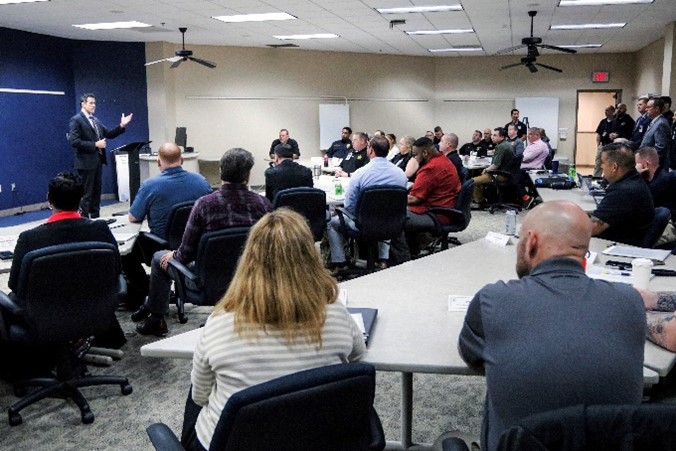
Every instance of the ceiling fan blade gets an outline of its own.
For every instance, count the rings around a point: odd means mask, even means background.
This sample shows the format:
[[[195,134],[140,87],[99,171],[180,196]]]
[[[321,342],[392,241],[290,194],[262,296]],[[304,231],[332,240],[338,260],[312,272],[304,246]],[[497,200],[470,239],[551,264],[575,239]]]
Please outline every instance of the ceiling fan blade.
[[[216,64],[212,62],[202,59],[190,56],[187,58],[195,62],[210,68],[215,68],[216,66]]]
[[[578,50],[561,47],[544,44],[540,44],[536,46],[543,48],[552,50],[559,51],[573,54],[578,52],[576,51]]]
[[[496,52],[496,55],[504,54],[512,52],[519,49],[527,47],[527,45],[523,44],[521,44],[519,45],[503,49],[500,50]]]
[[[520,63],[516,63],[503,66],[499,69],[502,70],[507,69],[515,67],[522,65],[522,63],[518,62]]]
[[[556,72],[560,73],[564,72],[561,69],[543,64],[539,63],[534,63],[539,66]]]
[[[531,73],[535,73],[539,71],[535,65],[539,63],[534,63],[536,64],[527,64],[526,66],[530,71]]]
[[[170,67],[171,69],[178,67],[184,60],[185,62],[185,58],[179,57],[178,57],[179,59],[174,62]]]
[[[167,61],[174,62],[178,59],[180,59],[180,57],[168,57],[170,58],[165,58],[158,60],[153,61],[145,63],[144,65],[147,66],[152,65],[158,63],[165,62]]]

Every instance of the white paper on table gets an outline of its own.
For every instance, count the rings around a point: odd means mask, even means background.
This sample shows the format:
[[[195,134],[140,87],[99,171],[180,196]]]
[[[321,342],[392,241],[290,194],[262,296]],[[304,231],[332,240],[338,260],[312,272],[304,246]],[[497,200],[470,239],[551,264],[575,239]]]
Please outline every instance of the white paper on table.
[[[3,235],[5,236],[0,236],[0,250],[5,251],[13,251],[15,248],[18,239],[18,235]]]
[[[510,236],[508,235],[498,233],[494,232],[488,232],[485,238],[487,240],[491,243],[502,246],[506,246],[509,242]]]
[[[650,249],[630,246],[614,245],[604,250],[602,254],[633,258],[647,258],[656,261],[664,261],[669,256],[671,252],[670,250],[654,249]]]
[[[125,243],[130,240],[136,237],[138,233],[131,233],[127,232],[129,233],[113,233],[113,234],[115,238],[118,243]]]
[[[357,325],[362,334],[366,333],[362,314],[360,313],[353,313],[351,315],[353,319]]]
[[[448,302],[448,310],[455,312],[466,312],[472,299],[472,296],[449,295]]]
[[[598,279],[613,282],[617,282],[629,284],[632,284],[633,281],[631,276],[631,272],[623,271],[624,270],[611,269],[595,265],[587,265],[586,272],[587,276],[594,279]]]

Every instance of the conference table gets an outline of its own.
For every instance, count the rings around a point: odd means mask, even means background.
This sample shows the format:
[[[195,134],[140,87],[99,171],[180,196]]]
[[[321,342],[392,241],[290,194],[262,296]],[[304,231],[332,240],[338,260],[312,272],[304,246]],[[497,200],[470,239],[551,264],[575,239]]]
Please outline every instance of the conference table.
[[[118,243],[120,254],[124,255],[130,252],[133,246],[135,239],[140,231],[148,231],[147,221],[140,223],[130,223],[127,214],[123,216],[107,217],[99,218],[102,220],[115,220],[108,225]],[[43,224],[45,221],[43,220],[0,229],[0,251],[13,251],[15,247],[20,233]],[[10,272],[12,260],[0,260],[0,273]]]
[[[578,187],[570,189],[556,189],[541,187],[536,187],[537,191],[544,202],[558,200],[569,201],[577,205],[585,211],[585,212],[590,213],[596,210],[597,203],[593,196]],[[537,178],[542,177],[549,177],[549,171],[529,171],[529,175],[534,183]]]
[[[461,358],[457,349],[458,336],[464,320],[465,311],[449,311],[449,296],[472,296],[487,283],[515,278],[516,246],[512,237],[511,242],[504,246],[482,239],[362,277],[340,283],[340,288],[347,291],[348,307],[365,307],[378,309],[378,315],[363,362],[371,363],[378,371],[401,372],[402,406],[401,437],[399,442],[388,442],[388,449],[407,449],[412,447],[413,373],[427,373],[465,375],[477,375]],[[145,345],[140,350],[142,356],[190,359],[202,331],[195,330]],[[646,342],[644,378],[647,384],[655,383],[673,367],[676,355]],[[670,281],[666,277],[654,277],[650,283],[650,288],[656,290],[670,288]],[[600,252],[612,243],[592,238],[592,250],[599,252],[599,261],[608,259]],[[665,267],[676,269],[676,257],[671,258]]]

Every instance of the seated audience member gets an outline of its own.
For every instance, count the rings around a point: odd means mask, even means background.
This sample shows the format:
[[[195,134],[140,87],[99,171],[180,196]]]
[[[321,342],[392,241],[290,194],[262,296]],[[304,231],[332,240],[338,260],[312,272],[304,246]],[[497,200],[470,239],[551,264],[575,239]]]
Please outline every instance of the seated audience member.
[[[355,171],[345,193],[344,209],[354,216],[357,203],[363,191],[368,187],[387,185],[405,188],[407,183],[406,176],[397,166],[386,160],[388,145],[386,140],[381,137],[374,137],[367,147],[366,152],[370,161],[367,165]],[[347,263],[343,245],[344,241],[341,224],[339,217],[335,215],[331,220],[327,229],[327,235],[330,247],[332,267],[336,273],[345,268]],[[386,266],[389,255],[389,245],[384,242],[378,242],[378,260],[377,265],[382,268]],[[346,227],[356,230],[355,224],[346,215],[345,220]]]
[[[570,202],[550,201],[540,205],[527,214],[522,224],[517,247],[516,272],[520,280],[502,281],[483,287],[470,302],[459,338],[459,352],[469,366],[485,373],[487,390],[481,438],[481,449],[496,450],[500,433],[529,415],[578,404],[640,404],[642,400],[643,380],[643,357],[645,338],[645,314],[640,294],[629,285],[592,279],[586,276],[582,263],[589,246],[592,222],[579,207]]]
[[[313,177],[312,170],[293,161],[294,155],[293,150],[289,144],[278,144],[274,150],[274,166],[265,170],[265,188],[266,196],[271,202],[278,191],[288,188],[297,187],[313,187]]]
[[[271,159],[274,158],[275,150],[276,146],[280,144],[284,144],[290,146],[292,153],[292,159],[296,159],[300,157],[300,153],[299,148],[297,141],[289,137],[289,133],[287,129],[281,129],[279,132],[279,138],[274,140],[271,144],[269,154]]]
[[[636,152],[635,157],[636,169],[646,181],[652,196],[655,207],[666,207],[671,211],[672,219],[676,219],[676,172],[670,172],[659,166],[659,156],[656,150],[651,147],[642,147]]]
[[[366,350],[361,332],[345,307],[336,301],[338,290],[336,282],[322,265],[319,254],[315,249],[312,234],[303,217],[292,211],[282,208],[264,216],[252,229],[230,286],[207,320],[202,337],[195,350],[191,376],[192,388],[186,406],[182,444],[188,449],[208,449],[223,408],[232,394],[252,386],[286,375],[313,368],[359,360]]]
[[[390,160],[393,164],[403,170],[408,180],[412,182],[415,178],[416,173],[419,167],[417,160],[411,156],[412,146],[415,140],[413,137],[407,135],[400,139],[398,149],[399,147],[399,153]]]
[[[513,148],[515,156],[518,156],[522,154],[524,150],[524,143],[521,138],[517,133],[517,129],[515,125],[510,124],[507,129],[507,136],[505,141],[511,144]]]
[[[53,245],[91,241],[103,242],[113,244],[117,249],[117,243],[106,222],[93,220],[81,217],[78,211],[80,203],[84,193],[84,185],[78,175],[68,172],[62,172],[49,181],[47,199],[52,213],[45,223],[32,229],[22,232],[19,236],[15,248],[8,283],[9,290],[17,291],[23,258],[29,252]],[[96,345],[119,348],[127,341],[114,315],[109,320],[111,325],[109,333],[104,336],[97,337]]]
[[[187,171],[182,168],[183,160],[180,149],[175,143],[167,142],[160,146],[158,152],[157,165],[160,171],[158,175],[147,179],[143,182],[131,206],[128,216],[131,223],[141,223],[147,216],[150,232],[161,238],[166,239],[166,230],[168,219],[174,205],[184,202],[193,201],[202,196],[213,192],[207,180],[200,174]],[[148,295],[149,278],[142,264],[145,260],[144,255],[151,255],[158,250],[155,242],[146,237],[142,232],[135,241],[130,253],[122,256],[122,268],[128,282],[128,288],[127,307],[133,310],[137,309]]]
[[[646,290],[638,289],[643,299],[645,307],[647,311],[647,323],[648,327],[646,336],[648,340],[672,352],[676,352],[676,292],[651,292]]]
[[[532,127],[528,129],[527,138],[528,144],[523,152],[523,158],[521,166],[521,169],[541,169],[543,166],[546,159],[549,154],[549,147],[541,140],[540,129]]]
[[[493,142],[492,137],[492,131],[490,128],[486,128],[483,132],[482,144],[483,144],[487,151],[493,151],[497,145]]]
[[[195,260],[199,241],[204,233],[229,227],[250,226],[272,209],[270,201],[264,197],[249,190],[247,185],[254,162],[253,156],[246,149],[235,148],[225,151],[220,161],[222,185],[219,190],[198,199],[192,209],[180,247],[174,251],[159,251],[154,254],[151,267],[149,295],[144,303],[131,317],[133,321],[141,321],[135,329],[142,335],[165,336],[168,330],[164,316],[168,310],[172,278],[168,271],[170,259],[175,258],[182,263],[187,264]]]
[[[352,144],[350,138],[352,134],[352,129],[349,127],[344,127],[341,132],[341,139],[333,142],[331,146],[327,149],[326,154],[329,158],[338,158],[342,159],[346,157],[351,150]]]
[[[429,208],[436,207],[455,208],[456,200],[461,188],[461,182],[455,166],[444,155],[435,148],[433,143],[428,138],[420,138],[414,142],[412,153],[420,166],[414,183],[408,195],[408,206],[406,230],[409,251],[413,255],[418,254],[417,234],[435,228],[434,220],[426,213]],[[441,224],[449,224],[449,218],[442,215],[436,215]]]
[[[399,152],[399,149],[397,145],[397,139],[395,135],[391,133],[389,133],[385,135],[385,137],[389,144],[389,150],[387,158],[390,162]]]
[[[475,206],[480,206],[485,203],[486,199],[483,188],[486,185],[490,184],[492,179],[486,172],[493,170],[506,170],[509,168],[512,158],[514,158],[514,151],[512,145],[506,141],[506,131],[502,128],[496,128],[492,133],[491,138],[496,146],[494,154],[491,161],[491,165],[482,171],[482,174],[473,178],[475,183],[474,186],[473,195]]]
[[[444,133],[441,127],[442,126],[435,126],[434,129],[434,136],[433,143],[437,149],[438,151],[438,145]]]
[[[352,141],[352,148],[344,159],[340,162],[340,169],[336,170],[335,175],[339,177],[350,177],[352,173],[368,163],[368,158],[366,154],[366,150],[368,143],[368,135],[363,132],[357,132],[353,134]]]
[[[435,137],[434,132],[433,132],[429,130],[427,132],[426,130],[425,137],[433,141]]]
[[[487,149],[482,138],[482,133],[478,130],[474,130],[472,137],[472,141],[463,145],[459,150],[458,153],[463,156],[468,155],[472,155],[474,152],[474,156],[481,157],[485,157],[487,154]]]
[[[464,166],[461,158],[457,150],[457,146],[459,141],[457,135],[453,133],[445,134],[439,144],[439,151],[445,155],[454,165],[457,173],[462,182],[464,179],[463,175],[468,171]],[[483,146],[481,146],[482,150]]]
[[[609,182],[605,195],[591,215],[592,223],[592,236],[632,245],[638,244],[643,236],[645,228],[649,226],[654,217],[654,207],[652,197],[646,184],[635,169],[635,159],[633,151],[624,144],[614,143],[601,147],[601,165],[603,177]]]
[[[551,169],[551,162],[554,158],[556,153],[556,150],[552,148],[551,144],[550,139],[546,134],[546,132],[544,128],[539,128],[541,139],[547,146],[548,148],[549,155],[549,159],[546,161],[547,169]]]

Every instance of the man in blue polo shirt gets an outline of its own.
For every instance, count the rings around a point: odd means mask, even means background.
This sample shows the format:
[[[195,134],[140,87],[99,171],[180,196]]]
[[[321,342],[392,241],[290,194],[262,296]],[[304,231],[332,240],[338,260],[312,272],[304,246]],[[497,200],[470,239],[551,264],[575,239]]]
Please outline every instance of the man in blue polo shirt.
[[[174,143],[167,142],[161,145],[158,151],[158,157],[157,164],[161,173],[144,181],[139,190],[129,211],[129,221],[134,223],[141,222],[147,217],[151,233],[165,239],[168,217],[174,205],[188,201],[192,201],[212,191],[208,182],[202,175],[186,171],[182,167],[183,160],[179,147]],[[151,255],[159,249],[151,248],[152,242],[141,234],[137,239],[130,253],[121,257],[123,269],[129,283],[127,304],[129,308],[134,309],[141,305],[148,293],[149,278],[142,265],[145,255]]]

